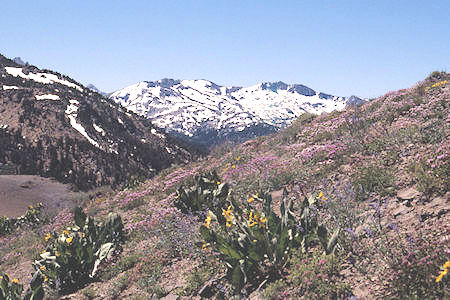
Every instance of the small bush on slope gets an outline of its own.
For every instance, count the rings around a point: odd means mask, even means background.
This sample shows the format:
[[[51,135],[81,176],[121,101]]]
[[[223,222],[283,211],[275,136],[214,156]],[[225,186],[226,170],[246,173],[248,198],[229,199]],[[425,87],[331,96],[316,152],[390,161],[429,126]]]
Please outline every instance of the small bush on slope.
[[[58,236],[55,232],[46,234],[45,238],[48,242],[47,246],[40,256],[40,259],[36,260],[33,265],[37,272],[42,274],[47,285],[63,294],[75,291],[96,277],[98,269],[101,263],[112,256],[116,251],[120,251],[121,244],[124,240],[123,226],[120,216],[113,214],[109,215],[108,219],[105,224],[99,226],[95,223],[93,218],[87,216],[78,206],[74,214],[75,226],[67,228]]]
[[[41,222],[40,217],[43,206],[40,202],[34,206],[31,205],[28,209],[25,215],[23,215],[17,218],[9,218],[0,216],[0,236],[5,235],[10,233],[14,230],[24,225],[35,225]]]
[[[275,213],[272,207],[272,199],[270,194],[255,195],[249,199],[244,207],[236,202],[231,196],[231,191],[224,193],[214,193],[218,185],[203,186],[201,182],[189,189],[193,191],[199,191],[190,197],[185,192],[184,204],[192,204],[190,208],[185,206],[185,210],[198,210],[198,195],[211,195],[210,203],[222,203],[222,207],[213,205],[208,212],[204,225],[199,228],[204,241],[201,248],[206,249],[210,247],[219,253],[219,257],[227,267],[227,276],[234,286],[238,294],[247,283],[253,288],[265,280],[271,281],[281,277],[292,249],[299,247],[305,252],[312,245],[321,243],[327,255],[335,251],[339,230],[330,238],[325,227],[318,224],[318,220],[311,213],[309,207],[316,202],[315,197],[305,198],[302,202],[298,219],[294,214],[293,209],[294,203],[292,198],[288,201],[286,193],[280,207],[280,217]],[[254,203],[258,203],[263,209],[257,209]],[[220,180],[216,176],[215,180],[220,184]]]

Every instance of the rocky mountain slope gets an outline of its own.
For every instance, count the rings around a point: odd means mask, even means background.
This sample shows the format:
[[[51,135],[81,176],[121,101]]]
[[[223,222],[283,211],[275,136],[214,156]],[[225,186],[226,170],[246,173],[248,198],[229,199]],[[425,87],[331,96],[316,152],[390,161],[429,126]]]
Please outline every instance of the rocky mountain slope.
[[[275,134],[250,140],[240,145],[217,148],[208,156],[182,166],[173,166],[138,186],[117,192],[107,193],[84,202],[84,209],[100,220],[105,220],[110,213],[119,213],[128,233],[122,252],[103,264],[97,278],[63,299],[132,299],[194,299],[215,298],[283,299],[449,299],[450,275],[443,266],[450,264],[449,240],[450,192],[449,186],[450,166],[450,74],[435,72],[411,88],[391,92],[359,107],[320,115],[304,114],[288,127]],[[282,209],[278,210],[284,188],[294,207],[284,212],[297,218],[310,215],[330,232],[338,229],[336,252],[327,256],[318,243],[307,248],[289,249],[290,259],[278,273],[267,274],[264,268],[248,277],[243,290],[233,288],[232,278],[226,277],[227,263],[226,248],[217,247],[218,242],[204,240],[198,232],[208,226],[237,245],[252,242],[239,236],[240,228],[259,230],[274,228],[269,218],[261,225],[254,225],[251,212],[257,212],[262,204],[256,193],[268,191],[272,196],[276,214],[281,215]],[[34,225],[35,229],[21,228],[0,238],[0,270],[27,287],[35,268],[31,264],[51,243],[43,237],[60,233],[73,226],[73,213],[66,208],[49,221]],[[222,206],[223,216],[232,216],[228,226],[206,213],[196,217],[177,208],[179,186],[192,187],[196,175],[215,170],[220,179],[206,184],[223,191],[225,185],[230,185],[235,202]],[[49,299],[61,297],[50,280],[43,283]],[[296,230],[310,232],[312,223],[295,223]],[[301,207],[306,195],[312,204],[306,212]],[[241,219],[236,208],[237,204],[246,208]],[[251,262],[259,258],[246,257],[243,262]]]
[[[289,85],[282,82],[264,83],[248,87],[232,87],[220,86],[210,81],[204,80],[183,80],[164,79],[154,82],[143,81],[110,94],[110,98],[127,109],[145,117],[161,128],[165,128],[167,132],[200,145],[210,145],[220,143],[225,140],[240,141],[274,132],[289,125],[304,112],[308,112],[316,114],[344,109],[348,104],[358,104],[365,101],[357,97],[339,97],[317,92],[303,85],[296,84]]]
[[[186,162],[194,156],[188,148],[152,125],[150,121],[124,110],[112,101],[85,87],[68,77],[49,70],[41,70],[33,66],[19,64],[0,55],[0,169],[4,172],[23,174],[35,174],[54,177],[65,183],[72,183],[82,189],[108,184],[114,186],[127,180],[132,176],[149,176],[174,163]]]

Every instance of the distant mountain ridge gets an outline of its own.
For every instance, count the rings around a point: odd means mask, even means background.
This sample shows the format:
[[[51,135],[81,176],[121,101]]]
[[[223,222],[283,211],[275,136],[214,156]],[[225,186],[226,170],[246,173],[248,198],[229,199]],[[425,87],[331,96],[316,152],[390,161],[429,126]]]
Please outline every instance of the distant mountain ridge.
[[[0,169],[19,174],[33,174],[55,178],[62,182],[72,183],[82,190],[101,185],[116,185],[124,183],[132,176],[150,176],[174,163],[186,162],[195,157],[196,152],[181,142],[167,135],[148,120],[123,109],[112,101],[89,89],[70,78],[49,70],[41,70],[34,66],[19,64],[0,55]]]
[[[93,91],[94,91],[106,97],[107,97],[112,93],[107,93],[100,90],[94,85],[92,84],[88,84],[86,87]]]
[[[283,82],[267,82],[247,87],[221,86],[207,80],[185,80],[163,79],[155,82],[149,81],[140,82],[112,93],[110,98],[127,109],[147,118],[160,128],[165,128],[167,132],[194,143],[205,146],[216,144],[228,140],[237,142],[274,132],[289,125],[304,112],[308,112],[316,114],[344,109],[348,104],[355,105],[367,101],[356,96],[346,97],[340,97],[318,92],[306,86],[299,84],[287,84]]]

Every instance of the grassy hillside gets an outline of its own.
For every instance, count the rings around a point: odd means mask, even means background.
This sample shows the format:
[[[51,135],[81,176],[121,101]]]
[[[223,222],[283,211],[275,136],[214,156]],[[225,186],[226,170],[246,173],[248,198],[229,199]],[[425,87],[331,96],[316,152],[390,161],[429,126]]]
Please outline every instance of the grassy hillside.
[[[450,102],[450,74],[435,72],[411,88],[388,93],[362,106],[319,116],[304,114],[293,125],[279,133],[249,141],[241,145],[218,148],[209,156],[199,161],[165,170],[154,178],[141,184],[130,184],[126,190],[102,194],[83,203],[84,211],[98,220],[105,220],[110,212],[121,215],[126,234],[123,249],[101,263],[97,276],[66,297],[75,299],[114,298],[146,299],[178,296],[187,299],[206,297],[229,298],[235,295],[257,299],[347,299],[355,296],[359,299],[442,299],[450,296],[448,275],[443,267],[450,258],[449,242]],[[5,272],[26,285],[34,271],[32,263],[47,246],[46,235],[73,225],[72,211],[64,210],[54,217],[42,218],[37,224],[21,226],[7,234],[0,235],[0,273]],[[187,190],[194,185],[194,176],[216,171],[202,188],[210,202],[204,203]],[[276,251],[287,245],[275,260],[258,255],[262,248]],[[48,297],[56,297],[55,284],[51,279],[43,283]],[[324,230],[332,246],[329,251],[321,244]],[[273,199],[273,211],[282,218],[275,217],[265,203],[270,195]],[[287,228],[306,239],[286,238]],[[240,262],[232,256],[249,256]],[[178,209],[181,203],[192,211]],[[293,207],[286,205],[291,198]],[[281,224],[277,229],[271,224]]]

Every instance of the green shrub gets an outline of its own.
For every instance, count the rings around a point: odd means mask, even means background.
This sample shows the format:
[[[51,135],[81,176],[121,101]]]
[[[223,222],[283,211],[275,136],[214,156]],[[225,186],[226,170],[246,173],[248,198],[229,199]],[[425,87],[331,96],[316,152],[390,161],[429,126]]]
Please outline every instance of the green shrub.
[[[399,236],[395,239],[389,239],[384,258],[389,266],[390,276],[389,284],[384,288],[397,299],[449,299],[450,295],[450,291],[448,288],[450,281],[450,276],[446,275],[442,277],[438,282],[437,279],[442,267],[448,258],[448,241],[443,240],[439,241],[433,241],[429,238],[419,237],[414,240],[405,236]]]
[[[306,255],[298,251],[294,251],[291,260],[291,267],[289,272],[288,279],[292,286],[289,296],[296,298],[302,297],[305,299],[345,299],[352,294],[349,286],[342,282],[339,273],[341,271],[343,262],[341,257],[337,255],[324,255],[314,250]]]
[[[109,280],[119,274],[132,268],[139,262],[142,257],[142,255],[138,254],[132,254],[130,255],[121,257],[120,260],[115,263],[105,267],[102,271],[99,277],[103,280]]]
[[[434,193],[443,194],[450,189],[450,183],[448,179],[450,175],[450,163],[447,159],[444,163],[438,164],[434,168],[428,164],[423,160],[417,161],[419,162],[413,161],[409,168],[415,178],[417,185],[418,190],[428,196]]]
[[[101,225],[96,225],[92,217],[88,217],[79,206],[74,212],[75,226],[67,228],[59,236],[55,233],[47,233],[46,238],[48,244],[44,252],[40,254],[41,259],[35,261],[33,265],[36,271],[43,274],[46,284],[64,294],[75,291],[96,277],[98,269],[101,263],[112,257],[113,253],[120,250],[124,238],[123,229],[123,225],[120,217],[115,214],[110,214],[105,224]]]
[[[8,275],[4,273],[0,275],[0,300],[13,300],[20,299],[20,297],[23,291],[23,285],[19,283],[18,279],[16,278],[15,278],[10,281],[10,279]]]
[[[10,283],[10,277],[6,274],[0,274],[0,300],[17,300],[21,299],[26,300],[42,300],[44,296],[44,291],[42,285],[44,279],[41,273],[36,272],[30,282],[30,286],[22,299],[21,297],[23,290],[23,285],[18,282],[20,281],[16,278],[12,279]]]
[[[281,299],[280,294],[287,288],[287,284],[285,280],[280,279],[268,284],[262,293],[262,297],[265,299]]]
[[[393,190],[394,178],[390,172],[386,169],[379,166],[374,165],[370,165],[360,169],[355,173],[351,176],[351,180],[353,188],[357,195],[358,200],[364,200],[368,198],[370,194],[374,192],[382,196],[392,194]]]
[[[237,292],[241,291],[245,284],[249,284],[252,289],[264,280],[272,281],[281,277],[288,260],[290,251],[295,248],[300,248],[305,253],[310,245],[322,244],[327,254],[333,253],[336,245],[339,231],[336,231],[330,239],[327,230],[324,226],[318,224],[317,217],[311,211],[310,206],[316,202],[316,197],[305,198],[300,206],[299,219],[293,214],[294,199],[287,200],[287,194],[285,190],[280,207],[280,217],[275,213],[272,207],[272,199],[270,194],[255,195],[249,199],[247,206],[243,208],[231,197],[226,200],[230,203],[225,211],[222,207],[222,219],[210,210],[204,224],[200,228],[200,232],[204,240],[203,248],[211,247],[219,253],[219,258],[227,267],[227,278],[231,281]],[[262,204],[262,210],[253,206],[254,202]]]
[[[316,115],[306,112],[305,112],[296,119],[291,125],[281,131],[280,135],[282,143],[287,143],[296,140],[296,136],[300,133],[303,128],[309,124],[315,119]]]
[[[192,187],[185,189],[182,185],[178,189],[175,198],[175,206],[183,212],[187,213],[191,212],[196,213],[205,211],[209,209],[213,211],[219,211],[224,204],[224,202],[228,197],[230,193],[229,185],[221,182],[216,172],[214,171],[204,175],[198,175],[194,177],[194,182]]]
[[[30,205],[30,206],[25,214],[17,218],[0,217],[0,236],[5,235],[10,233],[17,228],[26,225],[32,225],[37,224],[41,222],[40,217],[43,206],[42,203],[39,203],[34,206]]]

